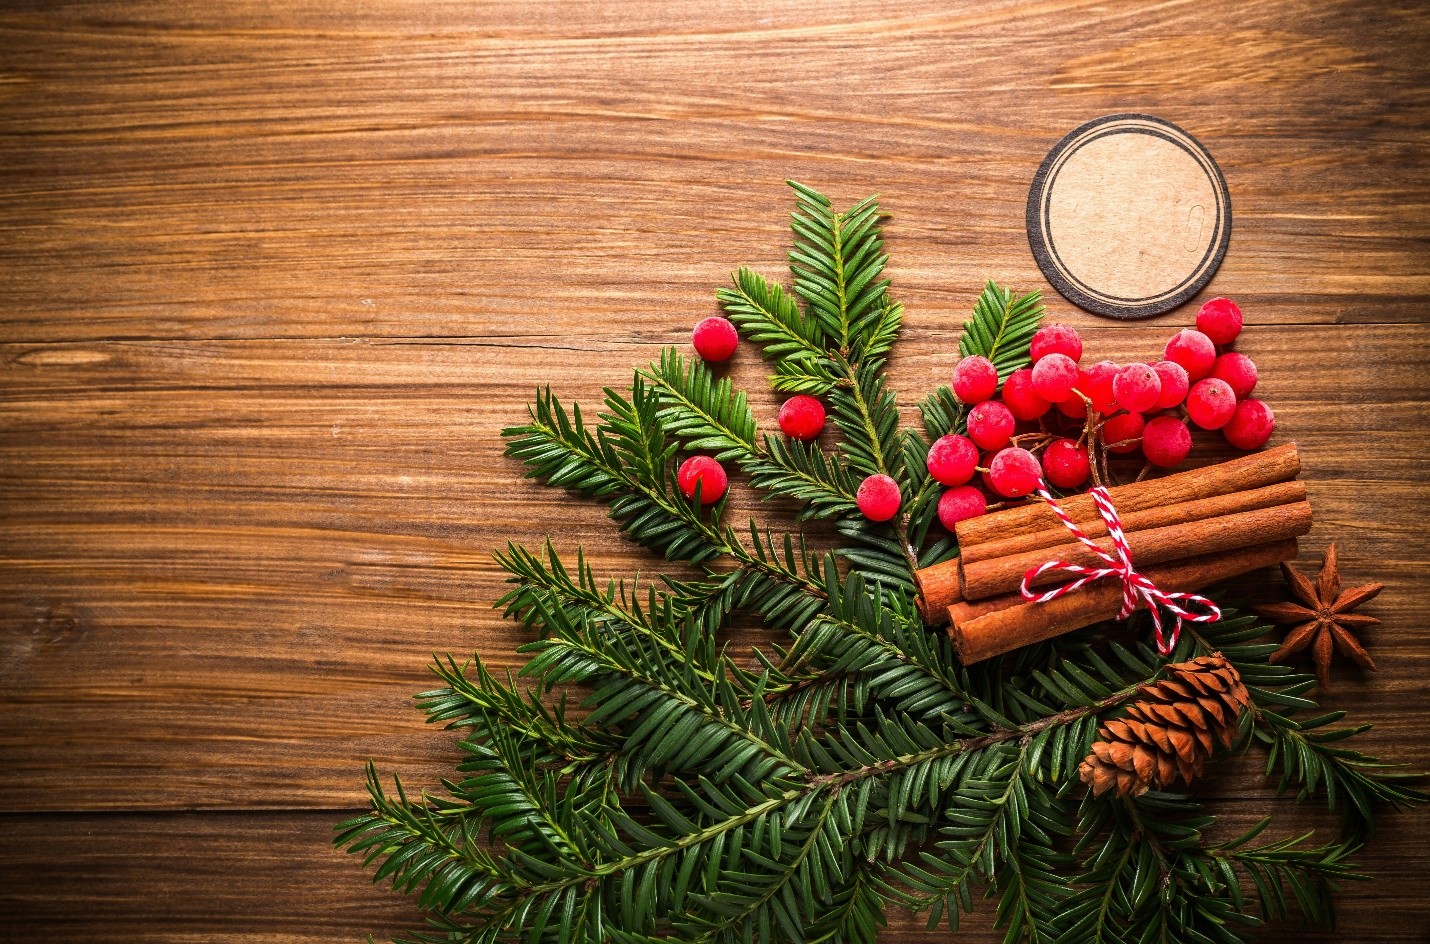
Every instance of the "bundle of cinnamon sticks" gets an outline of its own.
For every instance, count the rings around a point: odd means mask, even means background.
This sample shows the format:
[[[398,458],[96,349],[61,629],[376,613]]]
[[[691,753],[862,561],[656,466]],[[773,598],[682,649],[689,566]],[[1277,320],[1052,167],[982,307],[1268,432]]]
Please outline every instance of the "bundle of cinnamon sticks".
[[[1304,484],[1296,480],[1301,466],[1295,443],[1216,465],[1108,489],[1128,540],[1134,566],[1165,592],[1191,592],[1238,575],[1297,557],[1297,538],[1310,530],[1312,515]],[[1018,593],[1024,574],[1051,559],[1095,567],[1104,563],[1079,542],[1046,504],[1040,501],[961,522],[955,527],[962,556],[917,572],[920,610],[927,625],[947,624],[958,657],[966,665],[1115,616],[1122,604],[1121,584],[1111,577],[1045,603],[1030,603]],[[1109,552],[1113,544],[1090,496],[1080,495],[1058,503],[1086,534]],[[1063,582],[1071,576],[1050,571],[1034,585]]]

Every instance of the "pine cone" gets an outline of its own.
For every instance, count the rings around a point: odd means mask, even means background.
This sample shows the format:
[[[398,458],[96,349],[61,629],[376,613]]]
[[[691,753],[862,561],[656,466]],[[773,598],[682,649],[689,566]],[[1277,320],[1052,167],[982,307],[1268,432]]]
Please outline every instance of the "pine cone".
[[[1115,787],[1120,796],[1138,796],[1150,789],[1162,789],[1171,785],[1178,776],[1189,785],[1200,775],[1218,740],[1223,747],[1230,747],[1237,733],[1239,713],[1250,705],[1250,697],[1236,669],[1219,652],[1186,662],[1166,666],[1167,676],[1159,682],[1142,686],[1137,700],[1129,705],[1125,717],[1104,722],[1089,755],[1080,766],[1080,778],[1097,796]]]

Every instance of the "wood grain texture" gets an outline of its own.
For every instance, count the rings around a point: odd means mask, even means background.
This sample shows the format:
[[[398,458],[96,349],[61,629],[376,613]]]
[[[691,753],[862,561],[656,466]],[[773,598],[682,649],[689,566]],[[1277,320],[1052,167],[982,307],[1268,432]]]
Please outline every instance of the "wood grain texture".
[[[227,2],[9,3],[0,12],[0,811],[0,939],[279,942],[351,939],[412,924],[406,904],[370,890],[357,865],[327,848],[330,824],[361,800],[362,759],[430,784],[452,759],[451,736],[425,728],[409,704],[431,651],[476,652],[503,667],[522,634],[488,607],[503,587],[489,554],[507,541],[585,544],[598,570],[618,574],[657,563],[615,537],[599,508],[522,482],[497,441],[540,382],[589,404],[714,309],[712,291],[740,263],[782,273],[791,176],[846,200],[882,192],[895,292],[910,312],[892,376],[906,407],[950,371],[959,325],[985,278],[1047,290],[1022,233],[1027,184],[1047,148],[1079,122],[1114,111],[1140,110],[1176,121],[1206,143],[1225,172],[1236,212],[1230,251],[1208,292],[1240,299],[1250,323],[1241,348],[1257,360],[1284,439],[1300,442],[1317,523],[1305,555],[1338,540],[1347,579],[1390,584],[1368,610],[1385,622],[1366,635],[1381,672],[1342,676],[1333,703],[1377,724],[1369,746],[1427,768],[1430,655],[1426,472],[1430,279],[1430,15],[1415,6],[1354,2],[1096,4],[1085,0],[730,3]],[[1430,909],[1418,895],[1430,822],[1400,816],[1367,855],[1381,880],[1348,888],[1342,926],[1349,940],[1418,941],[1430,932]],[[1077,325],[1099,357],[1151,357],[1188,308],[1133,326],[1095,319],[1050,296],[1053,316]],[[742,350],[730,372],[768,425],[777,407],[754,353]],[[1207,784],[1208,796],[1246,796],[1251,778]],[[1266,800],[1229,801],[1248,820],[1272,807]],[[888,940],[935,940],[904,920]],[[998,939],[976,922],[967,940]]]

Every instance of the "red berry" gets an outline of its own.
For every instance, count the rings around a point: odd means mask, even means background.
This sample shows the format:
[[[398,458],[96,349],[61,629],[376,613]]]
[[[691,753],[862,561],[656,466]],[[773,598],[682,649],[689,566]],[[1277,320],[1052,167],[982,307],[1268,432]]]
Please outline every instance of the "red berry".
[[[1040,328],[1033,336],[1030,342],[1030,355],[1034,365],[1050,354],[1059,353],[1075,362],[1080,360],[1083,346],[1080,338],[1074,329],[1068,326],[1056,323],[1050,323]]]
[[[1248,398],[1238,403],[1231,419],[1223,428],[1223,433],[1228,442],[1236,448],[1247,450],[1259,448],[1269,439],[1275,428],[1275,417],[1273,412],[1263,401],[1253,398]]]
[[[1157,409],[1171,409],[1179,405],[1184,401],[1189,389],[1189,378],[1185,368],[1175,362],[1163,360],[1152,365],[1158,376],[1161,383],[1161,393],[1156,405]]]
[[[963,485],[973,477],[978,459],[978,451],[974,443],[964,436],[952,433],[936,440],[930,448],[927,459],[927,469],[937,483],[948,486]]]
[[[1206,335],[1217,345],[1230,344],[1241,332],[1243,325],[1243,315],[1236,303],[1226,298],[1216,298],[1210,300],[1203,305],[1196,318],[1197,329]]]
[[[702,505],[709,505],[716,502],[725,495],[728,485],[727,474],[721,465],[711,457],[698,455],[687,458],[680,466],[677,472],[677,485],[687,498],[694,499],[697,485],[700,489],[700,500]]]
[[[826,420],[826,410],[817,398],[807,395],[796,395],[785,401],[778,414],[779,427],[791,439],[803,441],[813,440],[822,433]]]
[[[1219,356],[1214,363],[1211,376],[1226,381],[1230,386],[1238,399],[1245,399],[1255,387],[1258,377],[1257,369],[1253,361],[1244,354],[1230,352]]]
[[[1199,331],[1186,329],[1173,336],[1166,346],[1164,354],[1166,359],[1179,364],[1186,370],[1191,381],[1195,381],[1207,376],[1211,370],[1216,357],[1215,347],[1209,337]]]
[[[877,522],[887,521],[896,515],[901,505],[901,495],[898,485],[891,477],[881,474],[869,475],[862,481],[857,491],[856,500],[859,509],[867,519]]]
[[[1041,469],[1036,457],[1026,449],[1011,447],[1002,450],[995,455],[989,466],[988,481],[993,490],[1003,497],[1014,498],[1025,496],[1035,490],[1041,482]]]
[[[1190,431],[1184,422],[1174,416],[1165,415],[1157,417],[1146,423],[1142,438],[1142,450],[1148,461],[1157,467],[1170,468],[1177,466],[1186,458],[1193,444]]]
[[[1004,382],[1002,399],[1017,420],[1034,420],[1046,414],[1052,404],[1038,395],[1032,389],[1032,369],[1025,368],[1013,372]]]
[[[1087,402],[1074,391],[1069,397],[1055,404],[1058,411],[1071,418],[1080,420],[1086,418],[1088,407]],[[1086,376],[1086,372],[1079,369],[1079,386],[1074,390],[1081,389],[1081,385]]]
[[[1214,378],[1207,378],[1196,383],[1189,392],[1186,402],[1187,413],[1193,422],[1203,429],[1218,429],[1226,425],[1231,418],[1236,408],[1236,398],[1231,386],[1224,381]]]
[[[1069,397],[1078,380],[1078,369],[1074,360],[1061,353],[1055,352],[1044,355],[1032,368],[1032,388],[1037,395],[1051,402],[1056,403]]]
[[[983,515],[987,509],[983,493],[973,486],[961,485],[946,490],[940,498],[937,507],[937,513],[940,523],[951,532],[958,522]]]
[[[1012,412],[1002,402],[991,400],[975,405],[970,412],[967,419],[967,432],[970,439],[983,449],[997,449],[1007,444],[1014,430],[1016,422]]]
[[[1161,384],[1158,372],[1147,364],[1135,363],[1120,368],[1114,378],[1113,391],[1118,405],[1129,412],[1143,413],[1155,408],[1161,395]]]
[[[1105,421],[1102,427],[1102,438],[1109,451],[1120,454],[1130,453],[1136,451],[1145,426],[1144,417],[1139,413],[1121,413]]]
[[[1073,489],[1086,481],[1090,474],[1090,462],[1088,450],[1069,439],[1057,439],[1050,444],[1044,452],[1042,459],[1043,469],[1048,482],[1062,489]]]
[[[1092,408],[1099,413],[1106,414],[1113,412],[1116,406],[1113,390],[1115,376],[1120,368],[1114,361],[1104,360],[1093,365],[1086,370],[1084,378],[1079,381],[1079,388],[1092,400]]]
[[[697,353],[706,361],[722,362],[729,359],[737,348],[738,336],[735,326],[727,319],[717,316],[706,318],[697,323],[693,331],[692,340]]]
[[[992,398],[997,390],[998,380],[998,373],[991,361],[984,357],[974,355],[961,359],[953,371],[952,387],[959,400],[966,404],[974,404],[983,402]]]

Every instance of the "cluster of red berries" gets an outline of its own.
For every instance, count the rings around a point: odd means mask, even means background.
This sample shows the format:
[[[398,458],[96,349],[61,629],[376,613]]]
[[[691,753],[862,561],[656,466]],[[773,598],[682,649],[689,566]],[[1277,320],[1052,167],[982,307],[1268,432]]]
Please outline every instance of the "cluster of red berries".
[[[1167,469],[1179,465],[1191,451],[1192,439],[1187,420],[1205,430],[1219,429],[1234,447],[1250,450],[1262,446],[1274,431],[1274,414],[1263,402],[1249,396],[1258,380],[1255,364],[1243,354],[1224,349],[1241,333],[1243,316],[1235,302],[1220,298],[1205,303],[1197,317],[1197,329],[1180,331],[1167,342],[1162,361],[1121,365],[1109,360],[1081,368],[1082,341],[1072,328],[1054,323],[1043,327],[1030,340],[1031,367],[1013,372],[1004,382],[1001,401],[996,399],[997,371],[985,357],[966,357],[955,367],[952,385],[956,397],[969,407],[966,435],[943,436],[930,450],[927,466],[932,477],[947,488],[938,505],[939,519],[948,527],[984,512],[983,492],[969,484],[979,467],[980,449],[990,455],[982,480],[993,493],[1004,498],[1020,498],[1034,491],[1042,480],[1064,490],[1085,484],[1093,469],[1085,437],[1044,437],[1041,458],[1013,441],[1017,421],[1040,420],[1052,410],[1084,423],[1092,410],[1096,434],[1110,453],[1131,453],[1140,450],[1151,465]]]
[[[677,470],[677,485],[687,497],[693,499],[698,485],[702,505],[713,504],[723,497],[728,487],[728,475],[718,461],[708,456],[698,455],[685,459]],[[778,422],[785,435],[794,440],[809,441],[819,436],[825,427],[827,412],[819,399],[806,395],[796,395],[785,401],[779,412]],[[710,317],[698,322],[692,333],[692,342],[698,354],[707,362],[723,362],[732,357],[738,345],[738,333],[733,323],[722,317]]]
[[[1031,366],[1011,373],[998,400],[998,371],[986,357],[962,358],[953,371],[952,388],[959,401],[969,406],[965,435],[949,434],[931,446],[926,464],[931,477],[946,488],[938,504],[939,520],[950,529],[959,521],[985,513],[985,493],[969,483],[980,470],[984,485],[998,497],[1013,499],[1029,495],[1044,481],[1061,489],[1076,489],[1090,478],[1093,460],[1085,437],[1032,435],[1041,442],[1032,449],[1020,446],[1014,436],[1018,421],[1040,421],[1052,410],[1085,424],[1093,411],[1095,436],[1112,454],[1141,451],[1151,465],[1168,469],[1182,463],[1193,444],[1187,420],[1203,429],[1220,429],[1231,445],[1248,450],[1263,446],[1275,428],[1274,413],[1261,401],[1249,396],[1257,382],[1256,365],[1245,355],[1226,349],[1240,333],[1244,319],[1237,304],[1221,297],[1207,302],[1198,313],[1195,330],[1182,330],[1170,339],[1159,362],[1119,365],[1109,359],[1081,368],[1082,341],[1073,328],[1055,323],[1042,327],[1030,341]],[[714,458],[693,455],[679,466],[676,482],[687,497],[694,498],[698,487],[702,504],[714,504],[729,487],[726,472]],[[783,403],[778,424],[787,437],[804,442],[817,438],[826,424],[825,406],[814,396],[797,395]],[[855,497],[860,510],[869,520],[884,522],[897,515],[903,500],[896,480],[878,473],[862,480]],[[735,326],[726,318],[710,317],[695,326],[692,343],[702,358],[713,363],[729,359],[739,343]]]

